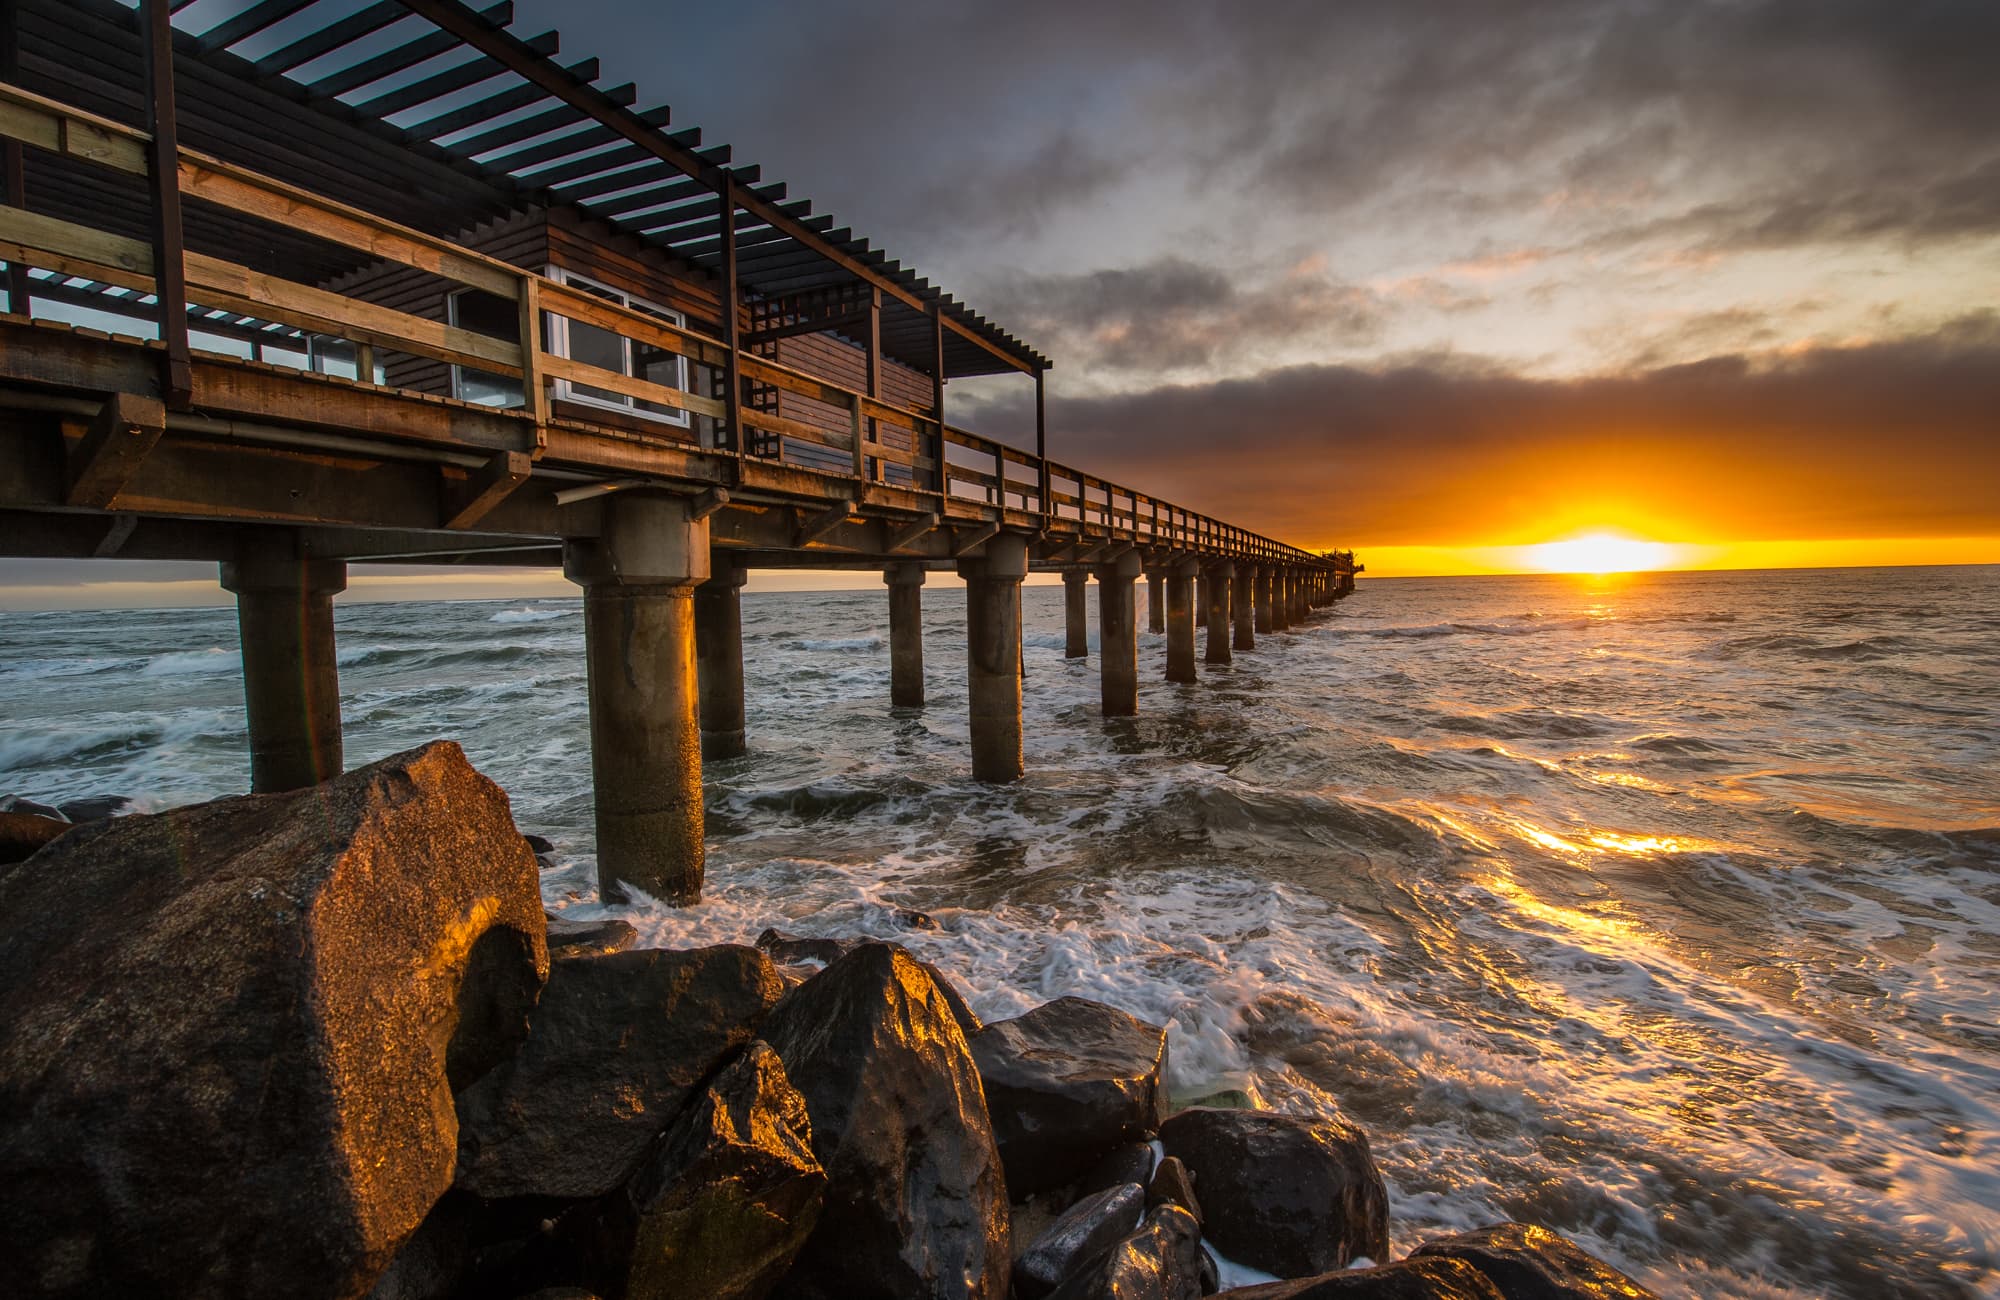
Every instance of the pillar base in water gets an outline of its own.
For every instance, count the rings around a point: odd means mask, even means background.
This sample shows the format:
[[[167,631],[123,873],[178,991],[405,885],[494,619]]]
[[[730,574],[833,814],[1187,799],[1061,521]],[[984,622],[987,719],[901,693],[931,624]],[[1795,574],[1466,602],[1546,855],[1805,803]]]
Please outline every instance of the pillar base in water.
[[[1080,571],[1070,571],[1063,574],[1065,590],[1065,627],[1066,633],[1065,658],[1086,658],[1088,654],[1087,586],[1090,574]]]
[[[1100,567],[1096,572],[1099,588],[1101,699],[1102,714],[1107,717],[1129,717],[1138,714],[1136,584],[1141,568],[1138,553],[1129,552],[1116,561]]]
[[[344,766],[332,597],[346,587],[346,564],[338,560],[296,558],[282,553],[252,553],[247,547],[243,556],[220,565],[220,585],[237,596],[253,792],[274,792],[308,787],[340,774]]]
[[[922,589],[926,576],[924,566],[914,563],[891,565],[883,575],[889,590],[891,675],[891,705],[900,708],[922,708],[925,703],[922,627]]]
[[[711,559],[711,577],[693,591],[701,741],[704,759],[717,760],[738,756],[747,751],[741,624],[741,591],[747,576],[743,568],[728,559]]]
[[[1227,561],[1209,565],[1205,574],[1206,598],[1204,612],[1207,633],[1205,661],[1211,664],[1227,664],[1232,663],[1230,612],[1235,570],[1233,564]]]
[[[1194,582],[1197,570],[1196,561],[1191,558],[1174,562],[1165,578],[1167,652],[1166,679],[1172,682],[1189,683],[1196,681],[1195,648]]]
[[[981,782],[1017,781],[1025,772],[1022,742],[1021,636],[1019,590],[1028,570],[1026,538],[1005,532],[988,541],[983,558],[960,560],[958,568],[966,582],[968,676],[973,777]]]

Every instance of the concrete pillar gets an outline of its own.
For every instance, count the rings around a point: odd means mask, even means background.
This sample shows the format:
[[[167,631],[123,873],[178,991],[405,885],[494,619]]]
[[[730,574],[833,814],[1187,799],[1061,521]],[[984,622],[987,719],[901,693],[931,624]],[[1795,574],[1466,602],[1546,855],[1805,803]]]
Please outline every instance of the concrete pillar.
[[[1147,574],[1148,586],[1148,630],[1153,633],[1164,633],[1166,629],[1165,614],[1165,601],[1163,592],[1164,576],[1161,571],[1155,570]]]
[[[237,596],[253,792],[273,792],[305,788],[336,776],[344,769],[332,598],[346,587],[346,563],[339,560],[297,558],[268,549],[245,549],[238,559],[220,564],[220,585]]]
[[[1234,576],[1234,565],[1225,561],[1212,564],[1205,571],[1206,598],[1205,613],[1207,636],[1205,662],[1213,664],[1228,664],[1232,660],[1231,645],[1230,610]]]
[[[1128,552],[1115,561],[1100,567],[1096,573],[1099,587],[1100,656],[1102,713],[1108,717],[1134,716],[1138,713],[1136,582],[1142,568],[1137,552]]]
[[[1272,572],[1270,602],[1271,624],[1273,632],[1284,631],[1290,626],[1288,592],[1288,570],[1282,566],[1278,566]]]
[[[585,631],[600,896],[607,902],[630,901],[632,889],[678,906],[699,901],[704,869],[702,780],[693,591],[709,577],[709,523],[692,518],[686,497],[628,491],[605,499],[598,536],[570,538],[565,544],[565,575],[585,588]]]
[[[925,702],[922,627],[922,589],[927,573],[921,564],[903,563],[891,566],[885,571],[884,578],[889,590],[891,677],[891,705],[898,708],[922,708]]]
[[[1002,783],[1019,779],[1024,773],[1022,742],[1021,632],[1019,590],[1028,569],[1027,540],[1019,534],[1001,533],[986,543],[984,558],[959,560],[958,570],[966,582],[968,646],[967,650],[973,775],[976,780]]]
[[[1293,594],[1292,599],[1293,608],[1292,623],[1301,624],[1307,621],[1309,610],[1306,594],[1307,577],[1304,571],[1299,571],[1294,574],[1292,589]]]
[[[710,579],[694,589],[695,638],[699,688],[699,717],[703,758],[716,761],[745,753],[746,747],[740,595],[746,576],[743,567],[729,560],[712,558]]]
[[[1169,681],[1190,683],[1196,681],[1195,650],[1194,581],[1197,568],[1196,561],[1189,558],[1176,561],[1170,567],[1165,579],[1166,594],[1167,658],[1166,676]]]
[[[1064,572],[1066,641],[1065,658],[1087,658],[1088,650],[1087,626],[1088,622],[1087,606],[1089,573],[1080,570]]]
[[[1254,631],[1259,634],[1270,634],[1273,630],[1272,603],[1272,591],[1275,573],[1274,567],[1267,564],[1258,567],[1255,571],[1253,588],[1254,598]]]
[[[1252,650],[1255,646],[1254,631],[1254,593],[1257,571],[1256,566],[1238,563],[1232,595],[1233,648],[1237,650]]]

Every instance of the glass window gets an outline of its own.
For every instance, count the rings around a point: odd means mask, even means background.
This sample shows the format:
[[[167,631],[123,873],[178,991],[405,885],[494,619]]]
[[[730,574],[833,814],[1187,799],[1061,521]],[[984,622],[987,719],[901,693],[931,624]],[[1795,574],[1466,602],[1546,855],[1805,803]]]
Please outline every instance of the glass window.
[[[510,342],[518,340],[519,309],[514,301],[482,290],[468,288],[451,293],[448,298],[448,319],[452,325],[486,336]],[[525,404],[520,379],[454,365],[452,369],[453,395],[463,400],[498,407],[518,407]]]
[[[550,315],[547,320],[551,351],[586,364],[680,390],[687,389],[686,360],[678,354],[628,338],[599,326]],[[664,404],[641,400],[591,386],[557,380],[556,397],[629,411],[667,422],[687,425],[688,413]],[[684,324],[683,316],[562,268],[552,268],[550,277],[604,299],[677,325]]]

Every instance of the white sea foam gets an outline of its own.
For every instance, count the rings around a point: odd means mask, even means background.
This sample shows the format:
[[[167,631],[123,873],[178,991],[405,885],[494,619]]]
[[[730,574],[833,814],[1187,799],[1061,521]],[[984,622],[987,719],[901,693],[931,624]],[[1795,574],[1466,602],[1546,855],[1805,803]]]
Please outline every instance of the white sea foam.
[[[498,624],[523,624],[548,622],[567,617],[580,616],[582,610],[574,608],[527,607],[497,611],[489,617],[489,621]]]

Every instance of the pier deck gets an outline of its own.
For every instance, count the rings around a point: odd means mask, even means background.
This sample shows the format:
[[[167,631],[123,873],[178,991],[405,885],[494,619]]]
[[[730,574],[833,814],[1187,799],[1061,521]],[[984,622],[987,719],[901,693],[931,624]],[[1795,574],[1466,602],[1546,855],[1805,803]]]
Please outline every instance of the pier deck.
[[[1048,360],[808,207],[634,101],[631,87],[598,89],[594,61],[558,64],[556,36],[515,37],[505,4],[479,13],[451,0],[402,0],[314,23],[315,0],[267,0],[187,33],[160,0],[10,0],[0,101],[7,201],[0,214],[8,313],[0,317],[0,555],[215,560],[242,613],[255,788],[281,789],[323,779],[341,767],[330,606],[351,562],[563,566],[585,589],[603,878],[676,899],[699,893],[701,756],[743,746],[738,591],[747,568],[878,568],[890,585],[895,702],[922,703],[918,592],[926,571],[950,568],[967,578],[975,774],[1000,781],[1021,775],[1018,584],[1034,569],[1066,574],[1072,653],[1082,653],[1088,578],[1099,580],[1106,714],[1136,711],[1135,580],[1149,575],[1168,635],[1168,678],[1194,680],[1194,620],[1207,622],[1211,664],[1352,590],[1353,555],[1309,552],[1047,457],[1042,395]],[[1035,383],[1034,450],[953,427],[943,419],[948,379],[1012,371]]]

